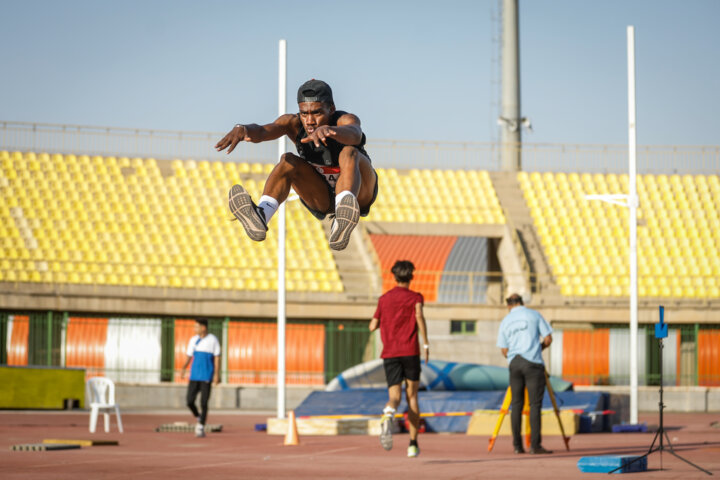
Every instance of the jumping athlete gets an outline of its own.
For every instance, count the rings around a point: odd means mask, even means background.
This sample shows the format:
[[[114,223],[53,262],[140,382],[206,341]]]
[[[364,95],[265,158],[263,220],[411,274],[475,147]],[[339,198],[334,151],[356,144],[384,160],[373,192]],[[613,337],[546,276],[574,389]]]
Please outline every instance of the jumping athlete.
[[[364,148],[366,138],[362,131],[359,118],[352,113],[336,110],[330,86],[325,82],[312,79],[300,86],[297,95],[299,113],[282,115],[273,122],[265,125],[249,124],[238,124],[214,146],[219,151],[226,149],[229,155],[241,141],[257,143],[277,139],[286,134],[294,143],[299,154],[285,153],[267,178],[263,194],[256,205],[242,185],[234,185],[229,192],[229,204],[231,212],[240,221],[249,237],[256,241],[264,241],[268,223],[280,204],[286,200],[292,187],[305,206],[317,218],[322,220],[328,215],[334,215],[329,240],[330,249],[341,250],[346,247],[360,216],[366,216],[377,196],[378,186],[377,175]]]

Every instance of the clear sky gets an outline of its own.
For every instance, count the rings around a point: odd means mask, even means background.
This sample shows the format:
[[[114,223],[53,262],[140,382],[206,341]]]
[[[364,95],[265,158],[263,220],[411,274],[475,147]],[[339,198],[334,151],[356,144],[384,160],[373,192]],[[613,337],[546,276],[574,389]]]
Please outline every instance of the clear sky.
[[[311,77],[326,80],[333,88],[338,108],[358,114],[369,138],[490,142],[498,138],[499,54],[498,0],[393,1],[191,0],[0,0],[0,120],[196,131],[226,132],[234,123],[270,122],[277,114],[277,55],[279,38],[288,40],[288,106],[294,110],[296,86]],[[532,120],[534,131],[522,136],[528,142],[627,144],[627,92],[626,25],[636,25],[639,144],[720,145],[716,116],[720,113],[720,0],[520,0],[521,82],[522,114]]]

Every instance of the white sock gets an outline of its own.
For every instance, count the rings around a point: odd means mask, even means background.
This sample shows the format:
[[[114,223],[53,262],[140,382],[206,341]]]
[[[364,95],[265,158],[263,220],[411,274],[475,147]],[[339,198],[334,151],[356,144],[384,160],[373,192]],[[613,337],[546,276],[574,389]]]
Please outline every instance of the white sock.
[[[396,413],[396,409],[392,407],[388,406],[386,406],[383,411],[383,414],[390,414],[394,415]]]
[[[266,224],[268,223],[278,208],[279,204],[277,200],[267,195],[262,195],[259,201],[258,207],[263,209]]]
[[[350,191],[346,190],[337,194],[335,198],[335,203],[336,207],[345,196],[349,195],[354,196],[354,194]]]

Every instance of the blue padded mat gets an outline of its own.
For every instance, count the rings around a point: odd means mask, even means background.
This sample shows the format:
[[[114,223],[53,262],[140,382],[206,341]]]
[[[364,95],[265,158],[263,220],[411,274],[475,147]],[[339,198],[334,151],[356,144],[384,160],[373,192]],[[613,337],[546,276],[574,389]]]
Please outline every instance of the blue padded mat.
[[[380,416],[388,398],[387,389],[354,389],[328,392],[322,391],[313,392],[294,410],[297,417],[321,415],[357,415]],[[419,391],[418,400],[421,412],[470,412],[480,409],[500,409],[505,393],[504,389],[501,391]],[[601,392],[567,392],[556,392],[558,407],[562,409],[571,409],[592,412],[605,409],[608,394]],[[432,432],[466,432],[471,416],[456,416],[454,417],[425,417],[426,429]],[[552,409],[552,404],[546,391],[543,403],[543,409]],[[403,413],[408,410],[404,395],[397,412]]]

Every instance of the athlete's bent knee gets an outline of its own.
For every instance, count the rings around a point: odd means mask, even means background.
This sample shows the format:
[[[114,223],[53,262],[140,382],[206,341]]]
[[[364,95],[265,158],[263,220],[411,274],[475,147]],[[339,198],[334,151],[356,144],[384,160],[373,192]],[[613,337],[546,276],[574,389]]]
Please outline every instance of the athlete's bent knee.
[[[348,161],[357,161],[358,157],[359,151],[356,147],[352,146],[346,146],[340,151],[339,158],[340,163]]]
[[[303,161],[301,158],[288,152],[289,153],[285,153],[281,156],[281,160],[280,164],[285,166],[288,167],[288,166],[293,168],[297,166],[299,161]]]

